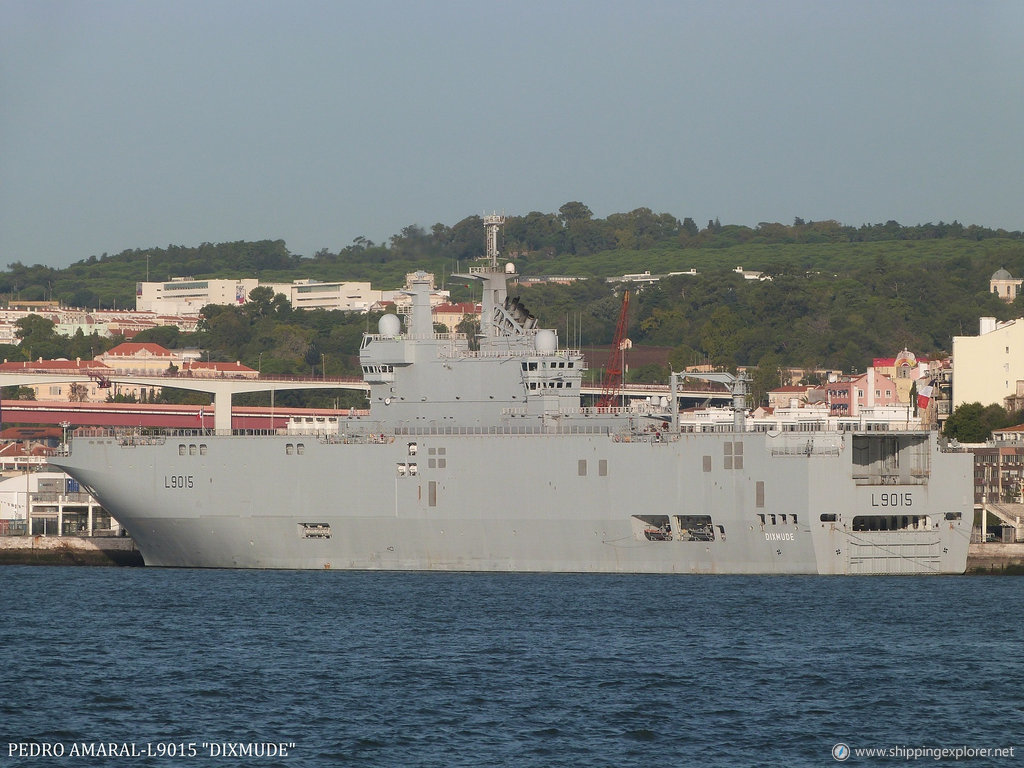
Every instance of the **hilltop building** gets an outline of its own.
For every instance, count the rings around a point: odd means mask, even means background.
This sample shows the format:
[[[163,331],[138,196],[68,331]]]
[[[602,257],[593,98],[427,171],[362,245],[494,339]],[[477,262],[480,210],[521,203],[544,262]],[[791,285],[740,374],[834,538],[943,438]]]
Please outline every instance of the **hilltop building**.
[[[274,293],[284,295],[293,309],[312,309],[364,313],[377,310],[386,302],[391,301],[398,307],[410,304],[403,291],[385,291],[372,289],[370,282],[338,281],[320,281],[312,279],[301,279],[287,283],[261,282],[256,279],[199,279],[176,277],[164,282],[138,282],[136,288],[136,310],[167,314],[196,314],[206,305],[241,305],[246,303],[252,290],[258,287],[270,288]],[[449,295],[448,291],[434,290],[431,299],[433,305],[444,303]],[[411,275],[407,275],[405,288],[409,288]]]
[[[732,271],[739,274],[746,280],[751,281],[771,281],[772,277],[760,271],[744,270],[742,266],[738,266]]]
[[[1022,284],[1024,284],[1024,278],[1014,278],[1009,271],[1004,268],[1000,268],[990,277],[990,292],[995,294],[1008,303],[1012,303],[1020,293]]]
[[[283,294],[294,309],[320,309],[364,313],[368,312],[372,306],[381,300],[382,291],[372,289],[370,282],[324,282],[308,279],[303,279],[287,283],[265,283],[259,285],[272,288],[276,294]]]
[[[136,287],[136,310],[175,314],[196,314],[207,304],[227,305],[244,303],[251,291],[259,285],[258,279],[196,279],[185,277],[175,277],[165,282],[137,282]]]
[[[656,283],[665,278],[683,275],[690,276],[696,276],[698,273],[696,269],[691,268],[689,271],[678,271],[652,275],[650,271],[645,271],[641,273],[628,273],[620,276],[604,278],[607,283]]]

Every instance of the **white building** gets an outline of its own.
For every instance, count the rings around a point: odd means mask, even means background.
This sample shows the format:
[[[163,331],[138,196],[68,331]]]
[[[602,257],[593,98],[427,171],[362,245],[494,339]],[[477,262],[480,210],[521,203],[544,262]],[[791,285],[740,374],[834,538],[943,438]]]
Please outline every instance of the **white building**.
[[[759,271],[748,270],[744,270],[742,266],[737,266],[733,271],[738,274],[742,275],[745,280],[754,281],[772,281],[771,277]]]
[[[258,279],[196,279],[184,277],[176,277],[164,282],[139,282],[136,286],[136,309],[166,314],[190,314],[199,312],[202,307],[209,304],[224,305],[243,304],[251,291],[259,285]]]
[[[991,317],[982,317],[979,324],[979,335],[975,337],[953,336],[953,369],[952,386],[953,408],[965,403],[979,402],[983,405],[997,404],[1004,405],[1006,398],[1016,396],[1019,382],[1024,380],[1024,318],[1003,322]]]
[[[0,531],[9,533],[26,531],[26,509],[31,520],[32,532],[37,535],[91,535],[101,532],[111,535],[118,533],[120,527],[91,495],[83,490],[78,483],[62,472],[44,472],[19,473],[0,478]]]
[[[53,322],[55,334],[72,337],[79,329],[86,337],[94,333],[107,338],[118,333],[128,339],[140,331],[159,326],[174,326],[187,333],[195,331],[199,316],[195,314],[176,314],[170,313],[159,315],[153,312],[128,310],[92,310],[64,307],[51,309],[30,310],[20,309],[0,309],[0,344],[18,345],[21,341],[16,335],[18,321],[30,315],[37,315]]]
[[[258,287],[269,287],[275,294],[283,294],[294,309],[322,309],[365,313],[381,301],[382,291],[372,289],[370,282],[355,282],[343,281],[325,282],[309,279],[296,280],[290,283],[261,283],[256,279],[198,279],[177,277],[165,282],[139,282],[136,289],[136,309],[174,315],[198,313],[204,305],[240,305],[246,302],[252,290]]]
[[[307,279],[286,283],[273,283],[261,284],[272,289],[275,294],[282,294],[287,298],[294,309],[319,309],[366,313],[374,305],[381,301],[382,291],[372,290],[370,282],[323,282]]]

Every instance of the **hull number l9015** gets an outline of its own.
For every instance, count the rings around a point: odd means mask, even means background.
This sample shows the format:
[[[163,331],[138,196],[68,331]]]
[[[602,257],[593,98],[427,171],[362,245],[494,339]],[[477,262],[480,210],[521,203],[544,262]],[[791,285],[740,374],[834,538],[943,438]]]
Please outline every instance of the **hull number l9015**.
[[[171,475],[164,477],[164,487],[167,489],[190,489],[194,487],[194,475]]]
[[[894,492],[886,493],[871,493],[871,507],[911,507],[913,504],[913,497],[911,492]]]

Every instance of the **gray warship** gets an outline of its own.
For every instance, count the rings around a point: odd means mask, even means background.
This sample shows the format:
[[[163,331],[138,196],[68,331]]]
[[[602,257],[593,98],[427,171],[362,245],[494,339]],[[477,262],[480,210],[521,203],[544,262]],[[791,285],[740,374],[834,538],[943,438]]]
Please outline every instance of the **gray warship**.
[[[681,418],[674,396],[639,408],[583,407],[580,390],[585,364],[580,350],[560,348],[556,331],[544,328],[508,291],[508,274],[498,258],[497,235],[502,218],[486,217],[487,258],[457,279],[475,281],[483,293],[480,334],[434,333],[430,303],[431,278],[421,272],[410,281],[411,311],[404,319],[389,313],[361,341],[360,360],[370,399],[369,413],[340,420],[336,434],[110,434],[75,437],[52,462],[76,478],[129,531],[149,566],[306,569],[765,574],[935,574],[964,572],[973,518],[972,457],[946,448],[935,432],[866,424],[816,423],[787,427],[752,425],[745,411],[743,380],[724,376],[734,387],[733,419],[727,424],[700,424]]]

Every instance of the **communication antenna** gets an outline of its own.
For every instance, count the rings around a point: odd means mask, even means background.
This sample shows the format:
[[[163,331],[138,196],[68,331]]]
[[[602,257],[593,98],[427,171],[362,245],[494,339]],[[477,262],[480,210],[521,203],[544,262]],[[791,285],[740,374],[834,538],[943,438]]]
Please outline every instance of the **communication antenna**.
[[[490,263],[492,269],[497,270],[499,253],[498,248],[498,232],[505,222],[505,216],[494,213],[484,217],[484,221],[486,237],[486,252],[485,257]]]

